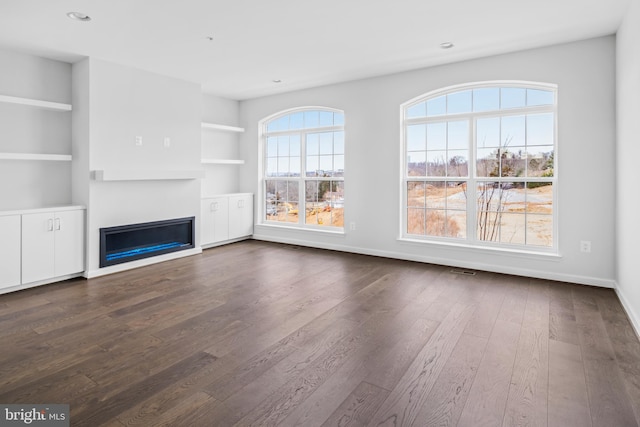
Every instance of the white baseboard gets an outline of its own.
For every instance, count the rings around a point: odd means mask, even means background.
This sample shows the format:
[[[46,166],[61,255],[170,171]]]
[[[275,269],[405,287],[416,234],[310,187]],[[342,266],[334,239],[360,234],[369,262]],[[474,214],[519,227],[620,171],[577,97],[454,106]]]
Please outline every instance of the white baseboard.
[[[0,289],[0,294],[3,294],[31,288],[49,284],[66,280],[79,277],[83,277],[83,273],[75,273],[77,274],[66,275],[34,282],[9,287]]]
[[[258,240],[324,249],[375,256],[434,264],[506,274],[573,283],[615,289],[615,280],[585,276],[557,273],[519,268],[513,268],[508,266],[471,262],[467,262],[445,258],[434,257],[386,251],[374,250],[365,248],[315,242],[311,245],[307,241],[302,240],[269,236],[265,237],[254,234],[253,239]]]
[[[88,279],[99,277],[111,274],[129,270],[150,265],[170,260],[177,259],[202,253],[202,247],[198,247],[196,248],[165,254],[130,262],[88,271],[84,272],[84,277]]]
[[[211,248],[225,245],[245,240],[251,239],[251,236],[244,236],[244,237],[233,239],[218,242],[203,244],[201,246],[202,250]]]
[[[640,338],[640,317],[634,310],[626,297],[624,293],[620,288],[620,287],[616,285],[615,290],[618,297],[630,321],[639,340]]]

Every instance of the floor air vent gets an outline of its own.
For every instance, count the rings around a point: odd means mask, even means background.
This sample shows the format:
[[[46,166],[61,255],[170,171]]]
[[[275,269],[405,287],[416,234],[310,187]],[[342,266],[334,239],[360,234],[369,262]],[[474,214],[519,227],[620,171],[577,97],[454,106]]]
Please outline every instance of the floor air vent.
[[[451,268],[450,273],[455,274],[471,276],[475,276],[477,272],[473,271],[458,269],[452,269]]]

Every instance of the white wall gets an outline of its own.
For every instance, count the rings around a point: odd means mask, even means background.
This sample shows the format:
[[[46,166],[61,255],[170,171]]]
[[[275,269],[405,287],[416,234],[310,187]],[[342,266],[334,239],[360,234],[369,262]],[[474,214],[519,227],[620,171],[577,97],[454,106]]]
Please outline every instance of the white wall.
[[[638,202],[637,164],[640,157],[640,0],[631,0],[630,8],[617,34],[617,197],[617,269],[618,293],[630,316],[638,334],[640,335],[640,284],[636,268],[639,253],[638,246],[640,239],[640,223],[637,210]]]
[[[345,110],[346,151],[345,182],[345,224],[356,221],[357,231],[346,231],[346,235],[327,235],[316,232],[260,226],[255,227],[254,238],[474,268],[613,287],[615,280],[615,95],[615,37],[601,38],[464,62],[245,101],[240,104],[241,120],[247,131],[242,137],[241,147],[247,166],[241,176],[241,190],[258,193],[258,122],[265,117],[285,109],[304,106],[324,106]],[[559,237],[560,257],[552,257],[497,253],[488,250],[408,243],[399,241],[400,203],[399,185],[400,163],[400,104],[414,97],[436,89],[458,84],[489,80],[520,80],[558,84]],[[592,254],[580,253],[580,240],[592,241]]]
[[[243,165],[208,164],[203,166],[206,175],[202,182],[202,197],[209,197],[222,194],[239,192],[239,176]],[[203,128],[202,133],[202,158],[233,159],[240,159],[239,138],[238,133]],[[202,122],[239,127],[239,101],[208,95],[202,95],[203,113]]]
[[[0,210],[35,208],[67,204],[71,202],[71,164],[67,162],[0,160]],[[71,114],[67,112],[50,111],[15,105],[0,103],[0,152],[11,153],[71,154]],[[71,103],[71,68],[70,64],[18,53],[0,50],[0,94],[4,95],[63,103]]]
[[[199,215],[200,180],[99,182],[88,178],[87,171],[115,169],[136,170],[200,170],[201,138],[200,127],[202,111],[201,89],[199,85],[91,58],[74,64],[74,100],[79,103],[74,109],[74,135],[78,139],[74,145],[80,162],[74,169],[74,179],[79,180],[74,189],[75,202],[87,203],[87,268],[89,277],[96,275],[99,267],[99,229],[105,227]],[[172,142],[169,148],[164,147],[164,137],[169,137]],[[135,144],[135,136],[143,137],[142,147]],[[122,265],[102,270],[120,270]],[[82,182],[86,179],[89,183],[88,188]]]

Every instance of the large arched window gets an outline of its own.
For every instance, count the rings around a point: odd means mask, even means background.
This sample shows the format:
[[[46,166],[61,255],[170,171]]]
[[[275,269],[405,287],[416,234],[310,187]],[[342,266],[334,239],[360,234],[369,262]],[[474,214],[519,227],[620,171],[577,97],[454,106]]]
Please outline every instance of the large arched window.
[[[557,160],[556,151],[556,85],[515,82],[491,82],[460,86],[430,93],[403,104],[403,214],[402,237],[407,239],[464,243],[476,245],[532,250],[557,251],[555,222]]]
[[[301,108],[277,114],[262,121],[261,126],[262,136],[261,140],[263,161],[262,170],[262,224],[284,224],[292,226],[330,230],[343,230],[344,221],[344,115],[341,111],[323,108]]]

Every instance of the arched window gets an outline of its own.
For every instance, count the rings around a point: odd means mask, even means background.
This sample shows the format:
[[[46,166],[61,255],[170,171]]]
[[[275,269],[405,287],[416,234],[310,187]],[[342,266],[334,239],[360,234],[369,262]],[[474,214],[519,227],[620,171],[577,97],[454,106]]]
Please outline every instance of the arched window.
[[[302,108],[283,112],[261,121],[263,162],[262,169],[262,205],[264,209],[261,215],[263,224],[284,224],[294,226],[330,230],[343,229],[344,221],[344,168],[345,160],[344,115],[341,111],[324,108]]]
[[[488,82],[454,87],[426,94],[402,105],[403,129],[403,212],[402,237],[415,240],[437,240],[488,246],[495,246],[550,251],[557,250],[555,222],[557,160],[556,151],[556,85]]]

